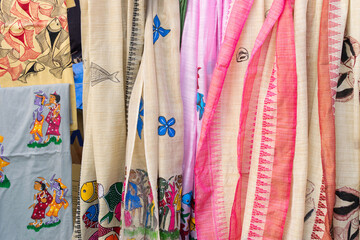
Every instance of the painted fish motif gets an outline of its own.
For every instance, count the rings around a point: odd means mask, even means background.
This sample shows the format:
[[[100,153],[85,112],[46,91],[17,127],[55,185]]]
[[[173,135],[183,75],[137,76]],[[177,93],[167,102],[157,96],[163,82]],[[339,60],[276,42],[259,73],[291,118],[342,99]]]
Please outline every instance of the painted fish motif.
[[[99,195],[100,199],[101,198],[103,197],[108,206],[109,210],[109,212],[102,218],[100,222],[102,222],[106,220],[107,218],[109,223],[112,221],[114,214],[115,209],[117,205],[121,203],[122,195],[123,183],[121,182],[117,182],[110,186],[109,190],[106,195],[103,196]]]
[[[111,74],[108,72],[103,68],[96,64],[92,62],[90,68],[91,82],[91,86],[94,86],[99,83],[103,82],[107,80],[117,83],[121,82],[120,81],[116,76],[119,72],[115,72]]]
[[[27,83],[28,77],[37,74],[39,72],[43,71],[45,68],[46,67],[42,64],[37,62],[33,62],[33,61],[27,64],[22,75],[18,78],[18,80],[24,83]]]
[[[80,195],[82,200],[88,203],[90,203],[97,199],[98,197],[98,185],[96,181],[91,181],[84,183],[82,187],[81,186]]]
[[[91,206],[90,206],[85,213],[82,218],[87,229],[88,228],[97,228],[98,226],[99,207],[99,204],[95,204]]]

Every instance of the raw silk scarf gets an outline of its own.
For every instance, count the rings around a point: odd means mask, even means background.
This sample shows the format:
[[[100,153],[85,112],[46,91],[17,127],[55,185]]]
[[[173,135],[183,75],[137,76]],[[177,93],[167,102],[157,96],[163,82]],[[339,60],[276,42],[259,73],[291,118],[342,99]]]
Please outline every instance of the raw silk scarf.
[[[62,83],[71,83],[72,120],[71,130],[77,130],[76,111],[76,104],[73,74],[71,66],[71,53],[68,29],[67,14],[67,6],[65,0],[54,1],[40,0],[42,1],[24,0],[3,0],[0,5],[0,24],[1,28],[0,35],[0,63],[1,67],[0,74],[0,87],[17,87],[35,85]]]
[[[338,83],[342,41],[345,23],[347,5],[346,1],[320,1],[309,4],[312,13],[308,13],[313,19],[309,20],[309,30],[307,36],[309,42],[308,46],[309,50],[317,53],[308,58],[308,78],[309,110],[309,161],[308,180],[306,192],[305,211],[304,238],[321,239],[332,239],[330,231],[332,226],[333,214],[333,210],[335,202],[335,181],[336,177],[335,172],[335,114],[336,112],[334,102],[336,94],[336,87]],[[311,35],[311,30],[318,34]]]
[[[307,69],[306,65],[307,57],[307,46],[306,35],[307,25],[305,20],[307,16],[307,9],[308,1],[295,1],[294,10],[294,28],[295,40],[296,60],[297,82],[297,116],[296,139],[293,167],[291,193],[289,207],[283,237],[283,239],[302,239],[304,224],[305,200],[306,192],[308,160],[308,115],[307,82]]]
[[[84,142],[81,171],[78,208],[73,238],[78,239],[104,239],[110,236],[119,234],[121,217],[121,198],[124,177],[126,129],[125,116],[125,96],[124,92],[126,52],[125,36],[126,28],[127,5],[122,1],[81,1],[82,15],[82,40],[84,64],[84,87],[83,97],[85,126],[84,131]],[[118,27],[119,31],[114,31],[114,26]]]
[[[331,23],[329,14],[329,24],[335,25],[333,32],[329,32],[329,43],[331,39],[335,44],[334,48],[329,49],[332,66],[336,67],[334,72],[338,77],[334,78],[336,95],[334,93],[335,103],[336,151],[336,178],[335,205],[333,217],[333,229],[334,239],[338,240],[349,239],[359,239],[359,180],[360,174],[359,169],[359,110],[359,91],[360,69],[359,57],[360,53],[360,29],[358,25],[360,18],[359,14],[360,10],[360,3],[357,1],[337,1],[335,6],[338,7]]]
[[[0,228],[1,234],[4,238],[13,239],[35,239],[70,239],[73,226],[72,222],[71,171],[70,136],[70,95],[69,84],[52,84],[21,87],[0,88],[0,200]]]
[[[224,16],[229,8],[229,5],[218,0],[204,1],[199,1],[189,0],[188,5],[182,42],[181,55],[181,66],[180,77],[183,103],[184,107],[184,149],[183,172],[182,213],[181,214],[181,235],[183,239],[196,238],[194,210],[194,168],[196,153],[196,146],[200,135],[201,127],[201,123],[205,108],[208,89],[222,39],[222,27]]]
[[[243,204],[246,194],[245,190],[242,194],[241,184],[246,191],[251,155],[252,144],[243,145],[245,137],[247,143],[251,143],[255,126],[256,106],[258,100],[260,83],[258,73],[261,78],[268,41],[267,37],[279,17],[276,47],[276,59],[272,76],[269,83],[267,95],[264,101],[264,118],[262,132],[260,157],[258,165],[256,192],[253,212],[248,237],[256,237],[265,235],[271,238],[281,238],[286,215],[290,192],[292,164],[295,143],[296,121],[296,75],[294,39],[290,1],[275,1],[270,10],[254,47],[245,80],[244,91],[241,111],[238,156],[239,154],[239,172],[242,177],[239,181],[236,192],[231,219],[230,230],[230,239],[240,239],[241,235],[242,215],[240,211],[244,208]],[[251,6],[252,2],[245,2],[239,1],[234,3],[214,74],[209,93],[205,112],[202,133],[200,139],[195,170],[196,192],[196,197],[200,197],[200,202],[213,198],[216,202],[214,208],[203,209],[200,203],[196,205],[197,230],[199,236],[209,239],[221,239],[226,238],[227,227],[224,219],[222,195],[220,183],[222,170],[217,168],[216,159],[218,152],[215,148],[219,137],[215,126],[211,132],[210,124],[217,104],[219,100],[221,90],[229,63],[235,50],[235,46]],[[205,165],[207,157],[213,165]],[[213,225],[205,219],[214,218]],[[290,98],[285,99],[285,92],[290,93]],[[263,209],[255,209],[263,207],[267,212],[268,218]],[[205,181],[208,186],[205,191]],[[265,41],[265,48],[261,48]],[[273,183],[275,187],[269,189]],[[285,20],[288,25],[283,25]],[[209,145],[212,149],[208,152]]]
[[[129,108],[129,130],[126,153],[126,177],[124,187],[123,199],[122,230],[121,235],[126,238],[145,239],[180,239],[180,225],[182,182],[182,172],[181,165],[183,158],[183,122],[182,105],[180,91],[180,58],[179,45],[180,29],[179,2],[175,0],[160,0],[147,2],[144,42],[144,50],[138,74],[132,91]]]
[[[318,79],[318,57],[320,30],[320,24],[322,9],[322,0],[317,1],[309,1],[307,9],[307,23],[306,36],[307,52],[312,53],[307,55],[307,61],[306,65],[307,69],[308,112],[308,130],[309,134],[308,139],[308,161],[307,180],[304,219],[303,239],[322,239],[325,227],[325,216],[327,211],[326,206],[326,197],[324,192],[325,188],[322,181],[323,178],[321,160],[321,145],[318,108],[318,102],[317,93],[318,89],[317,85]]]

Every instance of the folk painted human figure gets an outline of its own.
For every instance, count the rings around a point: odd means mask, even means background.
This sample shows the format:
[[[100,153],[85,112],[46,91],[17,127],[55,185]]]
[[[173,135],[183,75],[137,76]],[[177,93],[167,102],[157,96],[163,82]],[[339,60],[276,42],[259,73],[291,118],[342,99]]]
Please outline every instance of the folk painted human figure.
[[[45,213],[46,209],[49,205],[52,202],[53,198],[49,192],[47,191],[48,183],[46,183],[45,179],[41,177],[39,177],[40,181],[35,181],[34,185],[34,189],[38,191],[38,193],[34,194],[34,203],[28,208],[34,208],[31,218],[36,221],[34,222],[29,223],[30,226],[34,226],[37,228],[41,227],[43,223],[43,219],[45,218]]]
[[[45,120],[49,125],[46,133],[47,139],[43,142],[46,143],[50,140],[50,136],[56,136],[56,141],[58,142],[60,138],[60,134],[59,129],[61,121],[60,108],[61,110],[60,99],[60,95],[59,95],[55,92],[52,94],[50,94],[49,103],[45,104],[45,106],[49,108],[49,112]]]
[[[55,173],[50,180],[50,189],[53,190],[53,198],[51,203],[50,204],[50,208],[46,214],[46,216],[50,217],[50,221],[46,222],[46,224],[50,224],[59,222],[60,220],[58,217],[58,213],[62,207],[67,208],[69,204],[67,200],[65,198],[68,191],[68,188],[62,183],[60,178],[56,179],[55,178]]]
[[[34,142],[42,143],[43,137],[42,129],[44,121],[44,117],[42,114],[44,109],[44,105],[46,105],[46,101],[48,98],[45,93],[41,90],[40,90],[36,92],[35,93],[34,105],[38,107],[33,111],[33,121],[30,126],[31,132],[30,130],[30,134],[32,134],[33,139],[28,143],[31,144]]]

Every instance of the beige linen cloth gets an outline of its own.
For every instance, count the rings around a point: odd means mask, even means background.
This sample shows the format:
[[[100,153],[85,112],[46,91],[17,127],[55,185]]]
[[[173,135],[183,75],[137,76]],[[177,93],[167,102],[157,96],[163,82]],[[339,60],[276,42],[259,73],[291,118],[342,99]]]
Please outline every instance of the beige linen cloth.
[[[248,61],[256,38],[264,22],[267,12],[270,8],[273,0],[255,0],[251,9],[237,45],[235,52],[226,76],[219,103],[218,108],[220,112],[221,124],[221,140],[222,178],[222,184],[224,193],[224,200],[225,220],[229,229],[231,210],[233,205],[236,185],[239,177],[237,166],[237,141],[239,125],[239,120],[244,80],[245,73],[248,65]],[[250,197],[246,207],[251,214],[244,213],[243,230],[247,232],[251,217],[252,203]],[[243,231],[243,236],[248,236]],[[271,69],[274,66],[270,64]]]
[[[307,178],[308,150],[308,120],[307,87],[307,69],[306,65],[307,59],[307,43],[306,38],[307,25],[305,20],[307,16],[307,9],[308,1],[295,1],[294,12],[295,44],[296,53],[297,85],[298,100],[297,103],[297,120],[295,152],[293,166],[292,186],[289,207],[284,232],[283,239],[302,239],[303,232],[305,205],[305,201]]]
[[[349,0],[347,1],[342,1],[337,5],[340,9],[340,17],[337,21],[342,27],[338,39],[340,43],[338,58],[339,67],[338,71],[339,77],[336,91],[335,114],[336,138],[336,196],[333,221],[334,239],[338,240],[349,239],[358,239],[359,223],[359,182],[360,178],[359,145],[359,116],[360,112],[359,105],[359,91],[360,69],[359,54],[360,56],[360,30],[359,26],[360,16],[360,1]]]
[[[82,40],[84,64],[84,118],[85,122],[83,156],[81,169],[79,205],[73,237],[75,239],[104,239],[111,235],[119,233],[120,221],[121,192],[124,178],[126,130],[125,115],[124,92],[125,59],[126,55],[126,28],[127,2],[114,0],[92,1],[85,0],[80,2],[82,13]]]
[[[126,162],[126,185],[124,195],[124,215],[122,223],[122,233],[125,239],[175,239],[179,238],[181,206],[182,180],[183,138],[183,125],[182,104],[180,90],[179,70],[180,66],[179,45],[180,29],[179,4],[177,0],[160,0],[156,1],[147,1],[144,43],[144,50],[139,71],[130,100],[129,110],[129,132],[127,141]]]
[[[179,236],[181,207],[183,143],[183,120],[179,81],[179,37],[180,31],[179,4],[177,0],[167,1],[92,1],[84,0],[80,2],[82,13],[82,39],[84,63],[84,104],[85,136],[81,174],[79,207],[73,237],[75,239],[105,239],[109,237],[116,237],[128,239],[140,239],[144,237],[152,239],[173,239]],[[141,49],[134,50],[134,37],[140,37],[134,31],[134,19],[140,19],[137,25],[139,33],[145,33],[143,40],[138,38],[136,43]],[[139,71],[128,71],[133,66],[139,65]],[[128,123],[126,127],[126,107],[127,103]]]

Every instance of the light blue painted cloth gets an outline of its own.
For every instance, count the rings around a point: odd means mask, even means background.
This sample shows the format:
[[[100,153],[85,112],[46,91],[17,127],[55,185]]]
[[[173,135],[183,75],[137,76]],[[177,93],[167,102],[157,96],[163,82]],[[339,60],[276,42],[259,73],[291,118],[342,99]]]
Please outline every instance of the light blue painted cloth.
[[[49,85],[7,88],[0,88],[0,239],[9,239],[29,240],[47,239],[56,240],[71,239],[72,229],[71,173],[70,134],[70,105],[69,84],[55,84]]]

